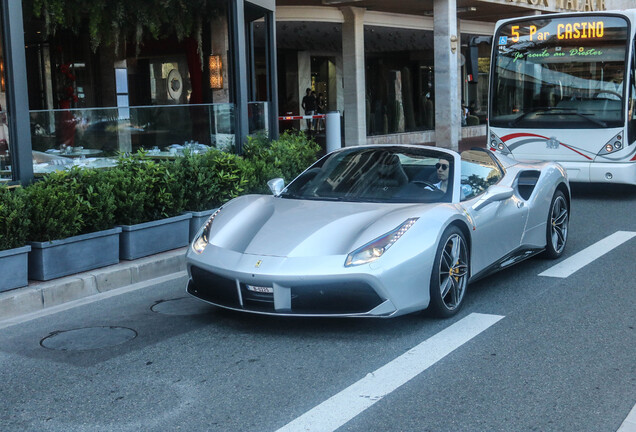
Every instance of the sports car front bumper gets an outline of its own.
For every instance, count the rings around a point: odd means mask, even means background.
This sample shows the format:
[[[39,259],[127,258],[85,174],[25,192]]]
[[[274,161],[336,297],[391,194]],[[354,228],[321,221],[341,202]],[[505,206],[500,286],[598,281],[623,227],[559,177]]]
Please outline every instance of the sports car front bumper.
[[[227,308],[259,313],[298,315],[357,315],[364,314],[377,315],[377,311],[373,313],[372,311],[382,305],[389,306],[390,302],[379,297],[372,287],[362,282],[337,282],[284,286],[272,282],[271,287],[261,287],[261,291],[256,291],[249,285],[237,279],[229,279],[193,266],[190,271],[192,276],[189,281],[187,291],[194,296],[213,304]],[[262,292],[267,288],[272,292]],[[391,306],[390,311],[396,310]]]
[[[417,274],[423,266],[407,270],[409,266],[415,264],[415,260],[401,261],[397,267],[386,268],[373,264],[347,268],[343,265],[345,257],[340,256],[315,258],[303,257],[293,258],[249,255],[218,248],[209,244],[202,256],[189,251],[187,257],[187,267],[190,278],[187,285],[188,293],[211,304],[229,309],[261,314],[300,316],[324,316],[343,317],[350,316],[389,317],[425,308],[428,304],[427,284],[422,284]]]

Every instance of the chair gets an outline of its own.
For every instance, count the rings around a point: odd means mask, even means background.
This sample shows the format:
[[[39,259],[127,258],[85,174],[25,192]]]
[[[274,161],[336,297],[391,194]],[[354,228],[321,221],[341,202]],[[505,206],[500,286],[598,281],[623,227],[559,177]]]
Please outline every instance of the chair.
[[[466,122],[467,124],[467,126],[474,126],[479,125],[479,117],[473,115],[469,115]]]

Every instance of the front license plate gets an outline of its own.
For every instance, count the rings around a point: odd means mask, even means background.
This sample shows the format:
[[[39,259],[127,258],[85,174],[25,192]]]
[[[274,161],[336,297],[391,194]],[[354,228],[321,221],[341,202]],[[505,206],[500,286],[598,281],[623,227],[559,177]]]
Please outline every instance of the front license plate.
[[[273,287],[271,287],[257,286],[247,285],[247,289],[250,291],[260,293],[274,294],[272,293],[274,292]]]

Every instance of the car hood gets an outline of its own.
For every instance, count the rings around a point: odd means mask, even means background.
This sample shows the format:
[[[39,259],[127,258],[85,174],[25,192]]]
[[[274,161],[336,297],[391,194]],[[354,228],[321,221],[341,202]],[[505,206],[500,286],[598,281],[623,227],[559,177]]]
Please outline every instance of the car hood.
[[[432,211],[442,204],[408,204],[358,203],[287,199],[270,196],[248,195],[233,200],[226,204],[214,220],[211,231],[210,244],[238,252],[257,255],[288,257],[309,257],[347,254],[356,248],[392,230],[409,218],[421,216]]]

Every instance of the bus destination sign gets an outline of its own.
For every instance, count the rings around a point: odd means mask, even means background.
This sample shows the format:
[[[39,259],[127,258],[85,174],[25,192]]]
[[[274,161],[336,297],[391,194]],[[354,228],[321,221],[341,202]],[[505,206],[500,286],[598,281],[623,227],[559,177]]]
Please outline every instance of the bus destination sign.
[[[539,29],[536,25],[522,26],[513,24],[510,28],[510,41],[514,43],[518,42],[522,36],[527,36],[527,40],[532,41],[546,41],[556,34],[556,38],[560,40],[589,39],[602,39],[605,34],[605,24],[603,20],[599,19],[595,20],[591,19],[587,19],[573,22],[563,23],[558,23],[555,30],[549,30]]]

